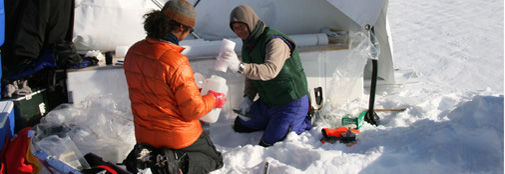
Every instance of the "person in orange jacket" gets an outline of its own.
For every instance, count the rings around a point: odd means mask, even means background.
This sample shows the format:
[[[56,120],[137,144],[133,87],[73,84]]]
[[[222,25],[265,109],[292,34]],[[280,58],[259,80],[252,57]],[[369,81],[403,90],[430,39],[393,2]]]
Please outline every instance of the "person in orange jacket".
[[[153,149],[164,149],[160,154],[164,154],[172,172],[174,167],[179,173],[207,173],[222,167],[223,163],[221,153],[217,151],[209,137],[203,133],[199,119],[207,114],[214,108],[222,108],[226,100],[225,94],[212,91],[202,97],[194,78],[194,73],[186,56],[180,53],[185,49],[177,44],[185,39],[192,31],[195,25],[196,13],[194,7],[188,2],[184,0],[169,0],[161,10],[155,10],[145,14],[144,28],[147,33],[147,37],[131,46],[124,60],[124,67],[134,119],[135,133],[137,143],[136,147],[144,147],[149,146]],[[161,161],[158,159],[148,159],[152,161]],[[164,166],[164,162],[156,165]]]

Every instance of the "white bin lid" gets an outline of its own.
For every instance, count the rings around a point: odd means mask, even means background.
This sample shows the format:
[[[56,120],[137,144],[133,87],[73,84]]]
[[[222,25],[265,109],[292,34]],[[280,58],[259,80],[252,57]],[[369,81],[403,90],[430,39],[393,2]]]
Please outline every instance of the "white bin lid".
[[[14,105],[12,101],[0,101],[0,111],[1,109],[0,118],[0,126],[6,125],[5,124],[6,120],[7,122],[8,115],[12,112],[13,108]]]

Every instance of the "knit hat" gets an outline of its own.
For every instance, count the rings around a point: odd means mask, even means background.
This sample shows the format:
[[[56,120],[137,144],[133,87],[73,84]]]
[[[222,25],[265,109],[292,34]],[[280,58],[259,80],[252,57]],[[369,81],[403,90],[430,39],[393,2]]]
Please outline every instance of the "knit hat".
[[[169,0],[164,6],[162,10],[161,10],[165,15],[178,22],[186,26],[193,27],[195,26],[196,14],[195,9],[192,4],[188,2],[185,0]]]

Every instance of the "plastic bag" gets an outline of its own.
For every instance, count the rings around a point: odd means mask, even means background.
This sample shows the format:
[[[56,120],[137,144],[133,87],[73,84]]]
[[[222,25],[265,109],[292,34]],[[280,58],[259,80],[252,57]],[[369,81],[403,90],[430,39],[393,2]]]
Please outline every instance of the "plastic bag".
[[[33,141],[37,142],[49,136],[56,135],[63,137],[70,137],[73,142],[83,155],[91,152],[100,156],[106,161],[110,161],[114,163],[120,162],[124,159],[135,143],[135,138],[133,120],[131,111],[128,106],[122,106],[117,104],[110,95],[102,95],[88,98],[89,102],[83,102],[83,105],[76,106],[68,104],[64,104],[59,106],[46,115],[36,127],[36,134]]]
[[[359,108],[349,108],[354,106],[346,105],[352,94],[354,89],[359,81],[363,76],[363,71],[368,59],[377,59],[380,52],[379,46],[375,37],[372,33],[357,32],[355,33],[350,33],[350,37],[349,48],[351,51],[343,63],[339,64],[332,76],[332,80],[330,82],[331,86],[329,90],[325,104],[319,113],[316,122],[319,125],[323,125],[329,127],[337,127],[341,126],[341,119],[353,111],[358,112]]]
[[[59,160],[78,170],[89,169],[90,167],[86,160],[85,160],[83,155],[81,154],[79,150],[73,142],[68,136],[61,138],[56,135],[51,135],[35,143],[39,149],[45,152]]]

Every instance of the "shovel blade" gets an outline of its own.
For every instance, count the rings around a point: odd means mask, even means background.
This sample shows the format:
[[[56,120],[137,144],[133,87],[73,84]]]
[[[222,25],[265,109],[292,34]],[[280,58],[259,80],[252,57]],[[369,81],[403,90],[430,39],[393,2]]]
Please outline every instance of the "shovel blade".
[[[366,115],[365,116],[365,121],[373,125],[378,126],[380,123],[380,117],[374,112],[376,111],[369,111],[371,110],[367,111]]]

